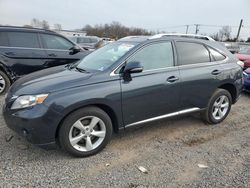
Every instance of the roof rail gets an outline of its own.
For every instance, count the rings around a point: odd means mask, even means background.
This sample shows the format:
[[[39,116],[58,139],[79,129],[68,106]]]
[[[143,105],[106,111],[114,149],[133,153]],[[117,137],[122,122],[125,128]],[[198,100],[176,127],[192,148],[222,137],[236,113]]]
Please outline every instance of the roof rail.
[[[33,27],[21,26],[10,26],[6,25],[8,26],[4,25],[0,25],[0,28],[11,28],[16,29],[14,28],[19,29],[28,29],[33,30],[31,29],[36,30],[38,30],[50,32],[54,32],[54,31],[47,29]]]
[[[155,39],[165,37],[169,37],[173,36],[180,37],[193,38],[207,40],[213,41],[215,40],[211,37],[203,35],[191,34],[175,33],[160,33],[162,34],[157,34],[150,37],[148,38],[151,39]]]

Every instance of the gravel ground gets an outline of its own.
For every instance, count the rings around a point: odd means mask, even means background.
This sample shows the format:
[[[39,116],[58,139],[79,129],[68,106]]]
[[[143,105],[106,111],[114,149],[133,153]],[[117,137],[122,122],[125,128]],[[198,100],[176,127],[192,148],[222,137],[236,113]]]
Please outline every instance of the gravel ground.
[[[160,121],[148,124],[141,128],[113,136],[111,143],[100,153],[94,156],[87,158],[74,158],[58,150],[54,150],[46,151],[31,145],[17,135],[6,126],[1,116],[0,119],[0,187],[126,187],[130,188],[135,187],[244,187],[250,187],[250,123],[249,119],[250,109],[250,95],[244,94],[233,108],[227,119],[221,124],[214,126],[205,125],[197,116],[184,116],[173,119]],[[138,166],[142,166],[148,170],[147,175],[138,170]],[[198,164],[205,165],[206,168],[200,168]],[[4,101],[1,97],[0,102]]]

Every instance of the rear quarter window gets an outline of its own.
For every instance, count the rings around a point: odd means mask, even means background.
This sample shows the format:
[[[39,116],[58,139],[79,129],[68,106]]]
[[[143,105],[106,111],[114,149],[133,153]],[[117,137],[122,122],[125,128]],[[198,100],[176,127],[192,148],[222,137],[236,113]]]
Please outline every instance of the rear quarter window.
[[[210,62],[210,57],[209,52],[206,47],[202,44],[197,43],[193,42],[176,42],[177,51],[178,55],[178,64],[181,65],[197,64],[200,63]]]
[[[213,61],[221,61],[225,59],[226,57],[222,54],[216,50],[210,47],[208,47],[209,50],[211,54]]]

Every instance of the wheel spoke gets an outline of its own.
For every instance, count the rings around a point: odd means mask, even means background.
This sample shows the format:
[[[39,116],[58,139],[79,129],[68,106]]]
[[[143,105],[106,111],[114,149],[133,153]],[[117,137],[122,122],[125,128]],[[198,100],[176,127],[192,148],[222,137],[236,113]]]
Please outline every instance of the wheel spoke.
[[[86,139],[86,150],[88,151],[93,149],[93,147],[92,142],[90,137],[88,136]]]
[[[225,96],[221,96],[220,100],[219,101],[220,106],[224,101],[225,100]]]
[[[71,140],[70,138],[70,144],[71,142],[72,146],[74,146],[80,141],[81,141],[84,136],[85,135],[81,134],[77,136],[72,138]]]
[[[225,103],[221,105],[222,108],[226,108],[230,105],[227,103]]]
[[[4,80],[0,78],[0,84],[5,85],[5,81]]]
[[[220,109],[216,108],[215,109],[213,113],[213,116],[216,117],[219,110]]]
[[[220,108],[218,111],[218,113],[220,118],[224,117],[223,116],[223,114]]]
[[[105,133],[107,132],[103,131],[96,131],[92,130],[94,131],[90,134],[97,137],[104,138],[105,137]]]
[[[95,117],[94,116],[91,120],[90,125],[89,123],[89,128],[92,129],[95,127],[100,120],[99,118]]]
[[[75,122],[73,126],[74,127],[82,131],[83,131],[85,130],[84,126],[81,122],[80,120],[79,120]]]

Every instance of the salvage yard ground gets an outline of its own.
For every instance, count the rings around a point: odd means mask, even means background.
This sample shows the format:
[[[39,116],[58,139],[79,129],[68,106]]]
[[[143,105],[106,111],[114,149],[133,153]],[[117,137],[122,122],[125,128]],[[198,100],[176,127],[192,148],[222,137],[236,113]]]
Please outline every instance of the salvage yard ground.
[[[135,187],[250,187],[250,95],[243,94],[241,98],[233,108],[227,119],[219,125],[213,126],[206,125],[197,116],[184,116],[168,120],[164,120],[148,124],[143,127],[113,136],[111,143],[100,153],[94,156],[87,158],[73,158],[64,153],[59,150],[46,151],[31,145],[8,128],[6,126],[1,115],[0,122],[0,187],[37,187],[126,187],[130,188]],[[149,171],[147,174],[138,170],[139,165],[145,168]],[[1,103],[3,103],[3,97],[1,97]]]

